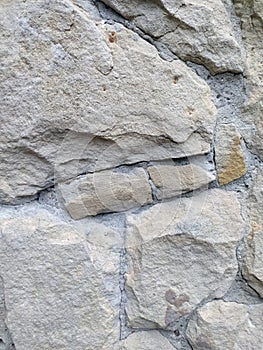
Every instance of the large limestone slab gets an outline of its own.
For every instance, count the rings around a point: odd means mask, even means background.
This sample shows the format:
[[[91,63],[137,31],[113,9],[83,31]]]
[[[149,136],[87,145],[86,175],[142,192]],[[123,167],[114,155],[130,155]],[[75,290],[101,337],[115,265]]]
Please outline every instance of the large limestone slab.
[[[230,19],[222,1],[218,0],[192,0],[182,1],[162,0],[157,2],[152,0],[143,1],[137,0],[104,0],[102,1],[113,8],[132,23],[162,43],[166,44],[170,50],[184,60],[188,60],[205,65],[208,69],[214,73],[229,71],[237,73],[243,71],[244,61],[244,56],[242,48],[235,35]]]
[[[259,170],[249,196],[249,207],[250,229],[250,233],[247,239],[247,251],[244,263],[243,269],[243,273],[249,284],[263,297],[263,266],[262,262],[263,250],[263,186],[263,170]]]
[[[258,350],[261,346],[262,342],[263,322],[263,304],[250,305],[250,306],[233,302],[225,302],[221,300],[217,300],[209,303],[200,308],[197,313],[197,317],[189,322],[187,332],[187,336],[192,346],[193,350],[216,349],[217,350],[237,350],[241,349]]]
[[[43,350],[58,349],[69,350],[98,349],[111,350],[119,337],[118,311],[120,298],[119,291],[119,250],[120,238],[116,232],[100,224],[88,223],[84,226],[77,226],[63,221],[56,216],[40,208],[11,210],[9,214],[1,215],[0,228],[0,275],[3,279],[5,291],[6,323],[13,338],[16,350],[39,349]]]
[[[147,167],[150,177],[157,189],[156,195],[158,199],[171,198],[182,194],[186,192],[192,191],[205,185],[215,180],[215,177],[210,173],[198,166],[193,164],[178,166],[163,165]]]
[[[263,29],[263,2],[260,0],[234,0],[236,12],[240,18],[243,40],[244,45],[246,49],[247,62],[246,78],[248,98],[243,108],[242,115],[242,119],[247,125],[242,132],[251,151],[263,160],[263,145],[262,141],[263,137],[263,68],[263,47],[262,43]]]
[[[100,213],[111,212],[118,212],[152,203],[152,193],[150,185],[147,179],[146,173],[143,168],[136,168],[128,173],[123,173],[119,171],[115,171],[109,170],[87,175],[67,183],[61,183],[59,186],[60,192],[66,208],[70,214],[75,219],[80,219],[86,216],[96,215]]]
[[[155,350],[159,350],[163,349],[168,350],[174,350],[175,348],[170,344],[168,340],[164,337],[157,331],[140,331],[142,332],[137,332],[130,335],[126,340],[122,342],[122,350]]]
[[[173,201],[155,205],[149,209],[138,214],[128,215],[127,224],[127,239],[128,269],[126,289],[127,293],[127,311],[129,326],[146,328],[167,327],[174,321],[190,312],[204,299],[208,297],[221,297],[227,290],[235,277],[237,271],[236,246],[241,234],[243,224],[237,199],[236,194],[219,190],[209,190],[191,198],[179,198]]]
[[[241,136],[237,130],[234,124],[219,124],[217,128],[216,137],[215,152],[215,156],[216,166],[218,178],[220,185],[224,185],[237,179],[244,175],[246,172],[246,168],[245,157],[241,145]]]
[[[1,2],[0,18],[1,26],[1,88],[0,92],[1,106],[0,167],[0,202],[13,203],[28,196],[32,196],[55,181],[72,178],[86,172],[111,168],[118,165],[147,160],[173,158],[209,152],[215,119],[215,108],[211,100],[209,86],[181,61],[168,62],[161,59],[155,48],[132,32],[119,25],[106,25],[96,19],[93,11],[84,11],[67,0],[57,1],[31,0],[27,2],[13,0]]]

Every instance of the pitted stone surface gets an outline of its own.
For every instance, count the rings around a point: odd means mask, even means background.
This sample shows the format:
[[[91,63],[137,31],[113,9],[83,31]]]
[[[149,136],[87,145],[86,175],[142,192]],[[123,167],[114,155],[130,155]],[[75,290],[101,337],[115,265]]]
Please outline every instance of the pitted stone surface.
[[[133,163],[144,160],[173,158],[209,152],[215,118],[215,108],[210,99],[210,90],[207,84],[180,61],[168,62],[161,59],[155,48],[132,32],[120,26],[105,25],[67,0],[46,2],[42,0],[25,2],[12,0],[1,4],[1,64],[2,76],[1,89],[2,117],[0,142],[1,174],[0,202],[13,203],[28,196],[35,196],[37,192],[62,178],[72,178],[85,172],[109,168],[122,164]]]
[[[184,60],[188,60],[203,64],[214,73],[230,71],[237,73],[243,71],[244,63],[244,53],[240,45],[235,37],[235,34],[227,12],[222,1],[218,0],[183,0],[178,1],[162,0],[157,2],[152,0],[143,1],[137,0],[103,0],[103,2],[109,5],[122,15],[144,31],[168,46],[170,50]]]
[[[256,350],[260,349],[263,329],[263,304],[250,305],[250,306],[233,302],[225,302],[221,300],[217,300],[209,303],[200,308],[197,312],[196,319],[189,322],[187,333],[188,338],[190,341],[193,350],[215,349],[218,350],[238,350],[243,349]]]
[[[170,198],[181,195],[183,193],[187,192],[192,191],[203,186],[207,185],[216,178],[210,173],[198,166],[193,164],[188,164],[190,165],[179,166],[161,165],[148,167],[148,170],[150,177],[157,189],[157,193],[156,194],[158,199]]]
[[[5,288],[6,322],[12,335],[17,350],[39,349],[48,350],[52,348],[69,350],[98,349],[111,349],[118,340],[119,335],[118,314],[119,291],[118,276],[118,246],[114,246],[120,240],[116,233],[101,224],[81,226],[74,226],[39,208],[32,211],[14,210],[6,217],[1,216],[0,227],[1,232],[0,271]]]
[[[208,297],[222,297],[230,286],[237,273],[236,246],[241,234],[243,224],[237,199],[235,193],[228,193],[221,190],[210,190],[190,198],[182,198],[166,203],[158,204],[139,214],[128,215],[127,242],[128,265],[127,286],[127,312],[129,325],[133,327],[166,327],[180,317],[189,313],[204,299]]]

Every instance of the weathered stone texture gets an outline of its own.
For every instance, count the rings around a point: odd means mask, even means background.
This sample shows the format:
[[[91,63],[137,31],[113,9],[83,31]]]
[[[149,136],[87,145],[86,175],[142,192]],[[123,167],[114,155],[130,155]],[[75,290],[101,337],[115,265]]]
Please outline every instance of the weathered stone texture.
[[[118,249],[114,246],[118,240],[116,233],[100,224],[89,226],[75,226],[62,221],[45,210],[32,211],[17,211],[14,219],[14,211],[7,217],[1,217],[0,229],[1,234],[0,271],[5,288],[5,300],[7,313],[6,322],[12,335],[17,350],[39,349],[48,350],[53,348],[66,350],[101,349],[111,349],[119,337],[118,314],[119,289],[118,280]]]
[[[1,0],[0,5],[0,319],[0,350],[261,350],[263,329],[263,187],[262,159],[263,119],[263,0],[26,0]]]
[[[156,195],[158,199],[171,198],[182,194],[186,192],[192,191],[205,185],[213,181],[215,178],[212,174],[204,170],[200,167],[193,164],[188,164],[190,165],[179,166],[161,165],[148,167],[147,171],[148,170],[150,177],[157,189]]]
[[[190,321],[188,326],[187,335],[194,350],[214,349],[219,350],[242,350],[240,349],[258,350],[261,346],[262,342],[263,322],[263,304],[258,304],[249,306],[232,302],[225,302],[220,300],[209,303],[200,308],[197,313],[197,319]]]
[[[143,331],[136,333],[132,334],[123,342],[122,346],[122,350],[133,350],[137,349],[144,350],[159,350],[163,349],[168,350],[174,350],[175,348],[170,344],[168,340],[161,335],[158,331]]]
[[[247,59],[247,65],[246,78],[247,82],[248,98],[243,109],[242,118],[251,128],[244,128],[243,133],[250,150],[263,160],[263,145],[262,141],[263,137],[263,58],[263,47],[262,43],[263,31],[263,4],[262,0],[234,0],[237,14],[240,16],[244,45],[246,49]]]
[[[60,184],[59,188],[66,207],[70,214],[75,219],[79,219],[91,215],[96,215],[105,212],[115,212],[124,211],[131,208],[152,203],[152,193],[150,185],[147,179],[146,171],[142,168],[132,170],[128,173],[122,173],[118,171],[104,171],[84,176],[71,182]]]
[[[128,19],[135,25],[161,42],[167,45],[171,51],[184,60],[188,60],[203,64],[214,73],[229,71],[240,72],[243,70],[244,62],[243,63],[244,55],[242,49],[236,38],[229,18],[226,10],[221,0],[197,0],[177,1],[165,0],[157,1],[149,0],[145,1],[135,0],[104,0],[102,1],[111,6],[123,16]]]
[[[243,272],[245,277],[250,285],[263,297],[263,263],[262,259],[263,255],[263,192],[263,172],[261,169],[258,173],[252,188],[249,198],[249,207],[250,229],[250,234],[247,239],[247,254],[244,263]]]
[[[113,26],[94,21],[94,15],[90,16],[68,1],[12,1],[1,3],[0,19],[1,23],[1,68],[2,72],[1,91],[1,143],[0,152],[1,162],[0,175],[6,178],[1,181],[0,193],[2,202],[13,203],[26,196],[32,196],[55,181],[61,178],[72,178],[87,171],[104,169],[125,163],[133,163],[144,160],[173,158],[209,152],[215,118],[215,108],[212,104],[208,85],[180,61],[168,62],[161,59],[155,48],[132,32],[119,25]]]
[[[218,178],[220,185],[224,185],[237,179],[242,176],[246,173],[246,168],[245,157],[241,145],[241,136],[236,129],[235,124],[220,124],[217,128],[216,137],[215,156],[216,166]]]
[[[211,190],[190,198],[182,198],[169,202],[155,205],[150,209],[137,215],[128,215],[127,243],[128,263],[127,288],[127,313],[130,326],[155,328],[156,326],[164,328],[180,317],[189,313],[204,299],[208,297],[221,297],[229,287],[237,272],[236,245],[240,237],[242,229],[242,221],[236,195],[219,190]]]

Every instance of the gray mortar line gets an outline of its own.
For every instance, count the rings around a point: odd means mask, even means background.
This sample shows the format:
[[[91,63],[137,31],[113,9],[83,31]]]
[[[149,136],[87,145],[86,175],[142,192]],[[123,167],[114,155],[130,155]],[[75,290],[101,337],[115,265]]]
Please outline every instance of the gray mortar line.
[[[119,313],[120,331],[119,336],[119,340],[123,340],[127,338],[130,334],[131,332],[127,326],[127,325],[126,303],[127,299],[125,287],[126,282],[127,264],[126,238],[127,221],[127,217],[125,214],[124,226],[123,224],[122,233],[122,246],[120,250],[119,271],[119,282],[120,296]]]
[[[154,183],[152,179],[148,170],[148,166],[151,164],[148,164],[145,168],[145,170],[148,182],[151,188],[152,198],[153,201],[152,204],[156,204],[156,203],[160,202],[157,197],[157,188]]]

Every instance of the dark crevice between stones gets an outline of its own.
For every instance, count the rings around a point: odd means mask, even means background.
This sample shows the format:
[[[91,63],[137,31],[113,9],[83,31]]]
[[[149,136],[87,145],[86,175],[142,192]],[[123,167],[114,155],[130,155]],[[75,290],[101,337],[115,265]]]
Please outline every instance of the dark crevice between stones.
[[[119,282],[119,286],[121,295],[120,306],[119,314],[120,326],[120,340],[124,340],[125,339],[131,334],[131,330],[128,328],[127,323],[127,316],[125,308],[126,303],[127,299],[125,288],[126,279],[127,267],[126,254],[126,250],[124,246],[121,248],[120,255],[120,263]]]
[[[140,36],[140,37],[148,42],[156,48],[161,58],[167,61],[171,61],[179,59],[166,45],[153,38],[147,33],[137,27],[114,10],[103,2],[98,0],[93,0],[94,5],[96,6],[100,14],[101,18],[110,24],[119,23],[128,29],[131,30]]]
[[[200,61],[197,57],[189,57],[184,59],[175,54],[173,51],[171,51],[167,45],[157,40],[163,36],[158,37],[154,38],[148,33],[139,28],[135,25],[131,23],[132,18],[127,19],[107,4],[100,0],[92,0],[93,4],[96,6],[101,17],[106,23],[110,24],[119,23],[128,29],[131,30],[137,34],[143,39],[148,42],[156,48],[160,57],[165,60],[170,62],[174,60],[179,60],[185,63],[192,69],[191,64],[196,64],[208,70],[207,66]],[[243,75],[243,72],[237,73],[225,70],[227,71],[220,73],[216,73],[210,72],[210,74],[215,76],[228,73],[236,75]],[[170,32],[168,32],[163,35],[165,35]],[[161,1],[160,3],[163,8]],[[237,32],[237,30],[234,31]]]
[[[4,282],[1,276],[0,277],[0,350],[16,350],[11,334],[6,323],[7,311],[6,313],[5,297]]]

